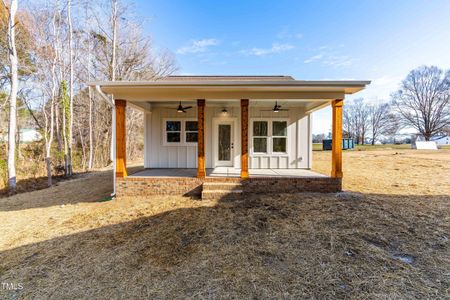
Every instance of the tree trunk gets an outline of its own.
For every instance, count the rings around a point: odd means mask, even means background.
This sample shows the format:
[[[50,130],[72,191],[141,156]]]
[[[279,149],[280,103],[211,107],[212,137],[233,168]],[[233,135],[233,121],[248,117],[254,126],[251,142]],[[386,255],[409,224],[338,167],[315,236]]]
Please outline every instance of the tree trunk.
[[[112,0],[111,3],[111,7],[112,9],[111,14],[112,38],[112,45],[111,68],[111,72],[110,76],[111,76],[110,80],[115,82],[116,76],[116,55],[117,33],[117,17],[118,19],[117,12],[118,14],[117,7],[117,0]],[[111,137],[110,146],[110,160],[114,162],[114,142],[112,138]],[[111,122],[112,133],[114,131],[113,127],[115,126],[114,122]],[[112,103],[114,103],[114,99],[112,96],[111,99]],[[114,110],[112,110],[112,115],[114,112]],[[112,121],[113,119],[113,115],[111,119]]]
[[[47,157],[45,158],[46,166],[48,181],[48,185],[49,187],[52,186],[52,182],[51,165],[51,158],[49,157]]]
[[[64,176],[68,176],[68,159],[67,161],[68,155],[67,156],[68,151],[67,126],[67,116],[65,106],[67,104],[63,103],[63,133],[64,151]]]
[[[54,44],[54,54],[51,71],[52,85],[51,92],[50,115],[50,127],[48,124],[47,117],[45,113],[45,102],[43,108],[44,114],[46,118],[46,157],[45,159],[47,172],[48,182],[48,186],[52,186],[51,161],[51,150],[53,141],[54,133],[54,127],[56,100],[57,79],[56,68],[58,61],[57,41]],[[53,25],[53,36],[57,39],[58,32],[57,27],[57,14],[55,10],[52,21]],[[47,134],[48,130],[49,132],[48,137]]]
[[[59,107],[56,101],[55,106],[55,115],[56,127],[55,125],[56,132],[55,132],[57,139],[57,148],[59,154],[62,150],[61,131],[60,132],[61,123],[60,125]]]
[[[17,124],[17,103],[18,81],[18,60],[15,42],[15,16],[18,4],[16,0],[12,0],[9,11],[8,34],[9,57],[11,65],[11,81],[10,104],[9,124],[8,133],[8,184],[9,188],[12,192],[16,192],[16,175],[15,148],[16,144],[15,143]]]
[[[68,146],[68,176],[72,176],[72,160],[73,126],[73,82],[74,78],[73,63],[73,34],[71,14],[71,1],[69,0],[67,2],[67,17],[69,29],[69,62],[70,66],[69,99],[69,123]]]
[[[20,126],[20,117],[19,117],[16,125],[16,140],[15,138],[16,146],[16,158],[15,158],[18,162],[21,157],[21,153],[20,144],[21,141],[20,134],[21,127]],[[16,110],[17,112],[17,109]]]
[[[89,151],[88,166],[88,170],[92,170],[93,168],[94,145],[92,144],[94,143],[93,138],[94,133],[93,132],[93,98],[92,91],[90,86],[88,86],[89,114]],[[91,58],[92,60],[91,51],[91,40],[88,34],[87,38],[88,42],[88,57],[87,66],[88,80],[90,83],[91,79]]]
[[[79,125],[79,123],[77,123],[77,126],[80,138],[82,153],[82,170],[84,171],[86,168],[86,156],[85,145],[83,137],[83,133]]]
[[[88,168],[90,171],[93,167],[93,153],[94,155],[93,148],[93,101],[92,96],[91,89],[92,88],[88,87],[89,93],[89,155]]]

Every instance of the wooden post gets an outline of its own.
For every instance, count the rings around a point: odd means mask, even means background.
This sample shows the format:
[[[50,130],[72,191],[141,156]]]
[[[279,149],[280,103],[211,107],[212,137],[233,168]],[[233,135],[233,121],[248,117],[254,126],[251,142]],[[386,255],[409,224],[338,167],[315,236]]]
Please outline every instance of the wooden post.
[[[115,100],[116,125],[116,177],[127,177],[126,162],[126,100]]]
[[[241,99],[241,155],[241,178],[247,178],[249,177],[248,166],[248,110],[249,100],[247,99]]]
[[[198,170],[197,177],[200,178],[205,178],[206,176],[205,159],[205,144],[204,140],[205,132],[205,100],[203,99],[198,99],[197,101],[198,113]]]
[[[332,167],[331,176],[337,178],[343,178],[342,165],[342,121],[343,99],[337,99],[332,102]]]

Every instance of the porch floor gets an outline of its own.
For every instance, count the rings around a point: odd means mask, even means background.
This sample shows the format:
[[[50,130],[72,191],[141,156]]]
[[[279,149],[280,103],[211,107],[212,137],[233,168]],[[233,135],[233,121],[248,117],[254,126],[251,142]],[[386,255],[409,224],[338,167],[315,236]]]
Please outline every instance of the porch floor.
[[[249,177],[288,177],[292,178],[305,177],[311,177],[315,178],[322,177],[328,177],[328,176],[305,169],[249,169]],[[145,169],[129,175],[132,177],[195,177],[197,174],[197,168],[167,168],[161,169],[155,168],[153,169]],[[207,177],[240,177],[240,169],[229,167],[217,167],[215,168],[206,169],[206,173]]]

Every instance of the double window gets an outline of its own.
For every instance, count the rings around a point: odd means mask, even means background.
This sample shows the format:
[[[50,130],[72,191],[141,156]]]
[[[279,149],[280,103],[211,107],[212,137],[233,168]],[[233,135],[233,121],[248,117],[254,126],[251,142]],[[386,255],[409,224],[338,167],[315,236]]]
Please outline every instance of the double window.
[[[253,153],[258,154],[283,154],[287,153],[287,126],[288,122],[285,120],[256,120],[252,122],[253,128]]]
[[[164,138],[164,145],[172,145],[176,146],[187,145],[195,145],[198,140],[198,122],[195,120],[178,120],[175,119],[171,120],[164,120],[164,131],[165,129]]]

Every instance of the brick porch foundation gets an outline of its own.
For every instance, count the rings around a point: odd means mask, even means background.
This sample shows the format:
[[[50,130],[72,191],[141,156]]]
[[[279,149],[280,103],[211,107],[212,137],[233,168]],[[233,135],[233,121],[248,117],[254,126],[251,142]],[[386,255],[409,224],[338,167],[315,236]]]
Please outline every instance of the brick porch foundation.
[[[315,192],[328,193],[340,192],[342,188],[342,182],[340,178],[322,177],[307,177],[293,178],[285,177],[281,178],[271,177],[257,177],[245,179],[228,177],[207,177],[203,179],[192,177],[127,177],[125,178],[117,178],[116,193],[117,197],[130,196],[169,195],[197,196],[201,196],[203,182],[209,182],[240,183],[244,194],[249,193],[253,193],[257,194]]]

